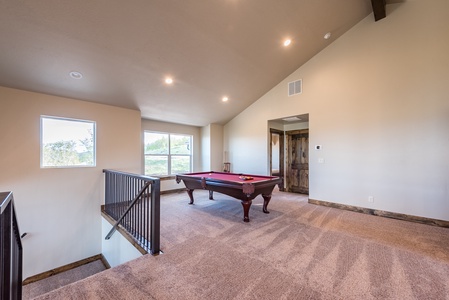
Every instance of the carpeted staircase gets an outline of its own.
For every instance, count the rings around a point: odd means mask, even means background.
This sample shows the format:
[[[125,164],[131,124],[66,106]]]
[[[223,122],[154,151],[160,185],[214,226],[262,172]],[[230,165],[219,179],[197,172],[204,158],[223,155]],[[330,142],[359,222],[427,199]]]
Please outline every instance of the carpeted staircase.
[[[36,297],[52,291],[72,283],[106,270],[106,268],[100,258],[97,260],[89,263],[75,268],[49,277],[41,280],[24,285],[22,291],[22,300],[32,299]]]

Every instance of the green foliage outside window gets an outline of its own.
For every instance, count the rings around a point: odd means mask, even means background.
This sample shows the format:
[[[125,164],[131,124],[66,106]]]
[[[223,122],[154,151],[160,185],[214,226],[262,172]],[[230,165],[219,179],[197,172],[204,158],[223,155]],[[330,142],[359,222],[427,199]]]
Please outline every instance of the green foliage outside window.
[[[190,157],[182,156],[172,156],[171,165],[171,173],[173,174],[186,173],[190,171]]]
[[[74,120],[46,117],[41,117],[41,167],[62,167],[85,166],[95,166],[95,141],[94,137],[95,123],[93,122]]]
[[[168,161],[167,156],[145,156],[145,174],[148,175],[161,175],[168,174]]]
[[[173,135],[170,135],[170,151],[171,155],[181,154],[185,154],[190,155],[191,151],[190,150],[191,146],[190,145],[190,140],[191,140],[190,136],[176,135],[171,134]]]
[[[145,154],[167,154],[170,152],[168,151],[169,143],[168,134],[157,134],[145,133]]]

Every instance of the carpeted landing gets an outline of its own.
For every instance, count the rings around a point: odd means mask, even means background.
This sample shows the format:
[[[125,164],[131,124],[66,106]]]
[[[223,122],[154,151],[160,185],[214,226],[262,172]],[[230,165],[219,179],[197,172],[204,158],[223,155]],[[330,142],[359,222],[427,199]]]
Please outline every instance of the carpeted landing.
[[[207,191],[195,191],[195,205],[188,205],[188,196],[184,193],[164,195],[161,201],[161,244],[164,254],[155,257],[148,255],[43,295],[35,299],[374,299],[449,299],[449,229],[383,218],[309,204],[305,196],[279,192],[275,192],[269,206],[270,214],[263,214],[261,197],[253,202],[250,212],[250,223],[242,222],[243,213],[240,202],[221,194],[215,194],[215,201],[209,201]]]

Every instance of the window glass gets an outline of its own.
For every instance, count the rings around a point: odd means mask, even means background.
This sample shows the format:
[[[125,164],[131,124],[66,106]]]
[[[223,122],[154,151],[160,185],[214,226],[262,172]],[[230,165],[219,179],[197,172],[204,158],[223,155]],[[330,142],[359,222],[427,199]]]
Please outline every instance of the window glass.
[[[172,155],[179,154],[185,154],[189,155],[190,153],[190,143],[191,139],[190,136],[183,135],[179,135],[171,134],[170,137],[170,151]]]
[[[151,174],[152,175],[167,175],[168,173],[168,156],[145,156],[145,174],[147,175]]]
[[[169,135],[167,134],[155,133],[149,132],[145,132],[145,154],[169,154],[168,148],[169,146]]]
[[[190,172],[190,156],[172,156],[171,159],[171,173],[173,174],[186,173]]]
[[[41,167],[45,168],[52,167],[84,167],[95,166],[96,161],[95,148],[96,143],[95,136],[95,122],[90,121],[69,119],[53,117],[41,116]]]
[[[186,173],[191,172],[192,158],[192,136],[186,135],[168,133],[144,132],[144,147],[145,175],[161,176],[166,175],[172,175],[180,173]]]

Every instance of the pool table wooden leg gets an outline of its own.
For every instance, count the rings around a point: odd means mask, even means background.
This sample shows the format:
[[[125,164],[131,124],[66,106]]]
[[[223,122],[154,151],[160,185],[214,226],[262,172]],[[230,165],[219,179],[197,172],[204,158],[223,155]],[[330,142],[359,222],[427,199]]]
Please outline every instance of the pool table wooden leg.
[[[190,200],[189,204],[193,204],[194,202],[193,193],[194,189],[187,189],[187,192],[189,196]]]
[[[262,195],[262,196],[264,200],[263,208],[263,212],[268,214],[270,212],[267,209],[267,207],[271,199],[271,194],[269,195]]]
[[[243,207],[244,213],[244,217],[243,221],[245,222],[249,222],[249,212],[252,202],[252,200],[242,200],[241,203]]]
[[[214,200],[213,197],[213,191],[211,190],[209,190],[209,200]]]

